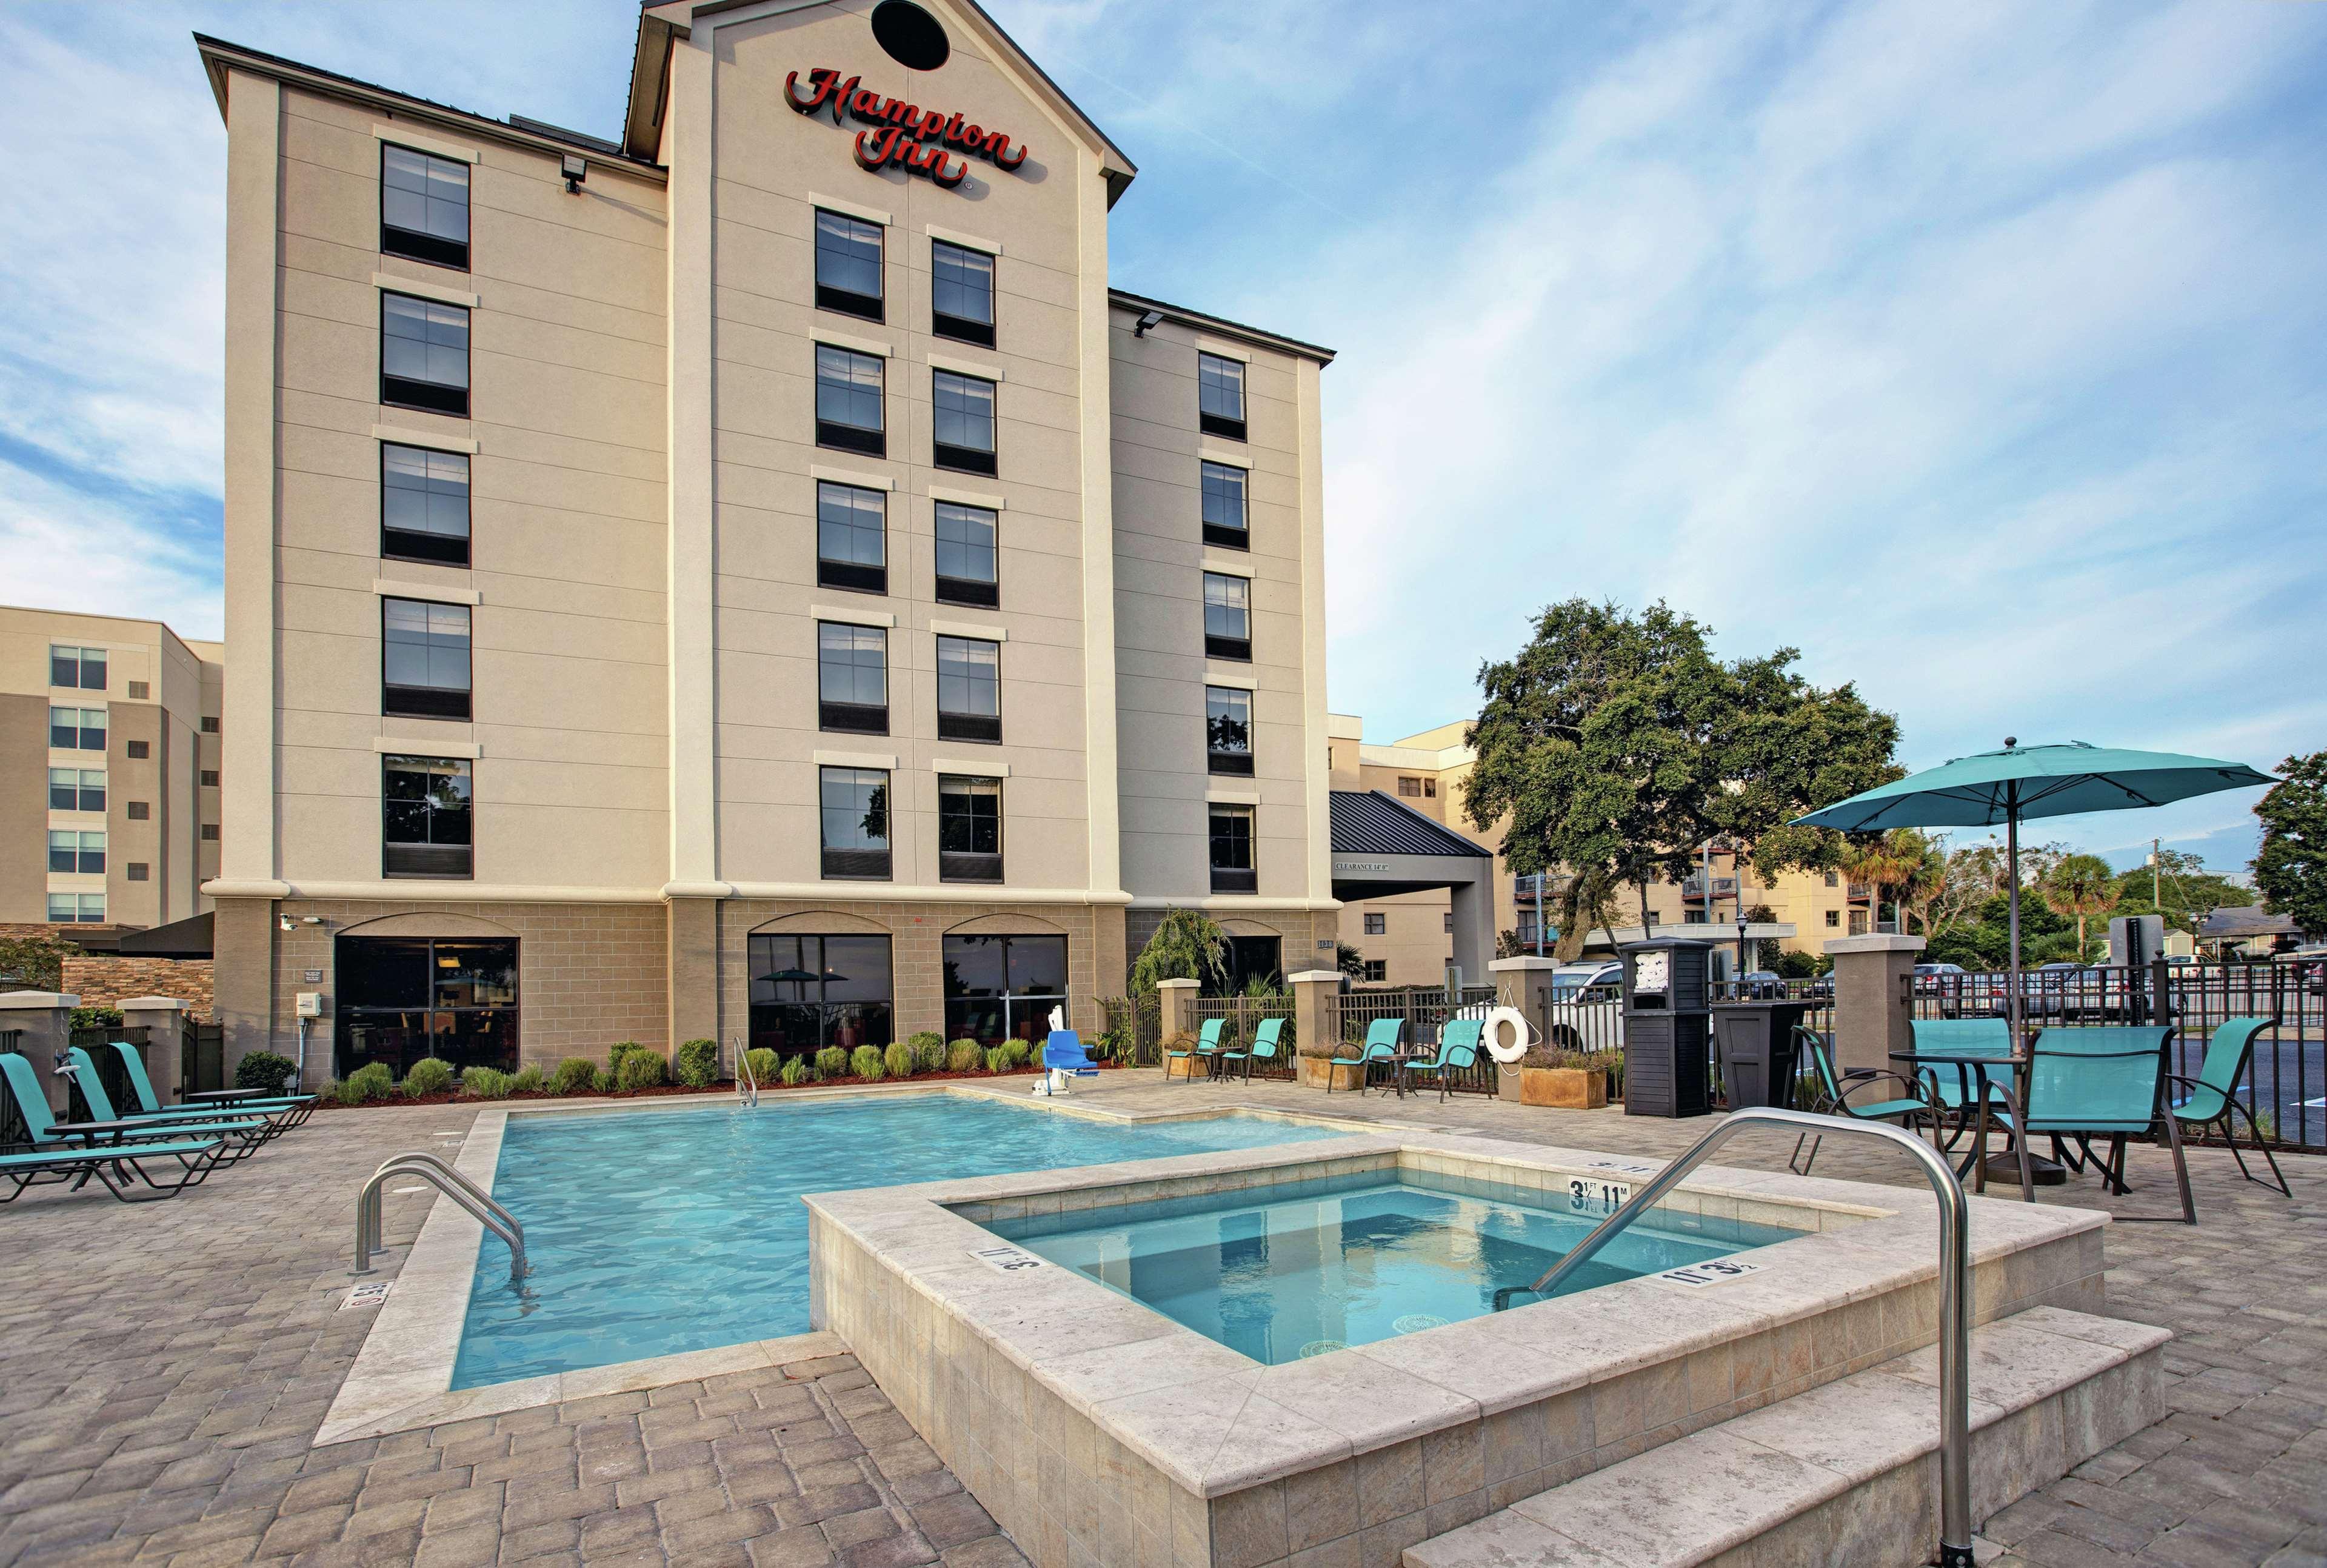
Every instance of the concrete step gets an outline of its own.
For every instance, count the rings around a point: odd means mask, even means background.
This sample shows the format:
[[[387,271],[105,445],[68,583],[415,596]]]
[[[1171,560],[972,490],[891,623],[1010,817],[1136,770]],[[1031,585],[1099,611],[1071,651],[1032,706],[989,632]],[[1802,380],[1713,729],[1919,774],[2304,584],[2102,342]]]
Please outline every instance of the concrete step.
[[[1676,1568],[1708,1563],[1732,1568],[1925,1563],[1936,1555],[1939,1520],[1937,1353],[1929,1348],[1734,1418],[1549,1489],[1405,1550],[1404,1568]],[[2034,1308],[1974,1330],[1970,1367],[1974,1525],[2164,1415],[2162,1329],[2053,1308]]]

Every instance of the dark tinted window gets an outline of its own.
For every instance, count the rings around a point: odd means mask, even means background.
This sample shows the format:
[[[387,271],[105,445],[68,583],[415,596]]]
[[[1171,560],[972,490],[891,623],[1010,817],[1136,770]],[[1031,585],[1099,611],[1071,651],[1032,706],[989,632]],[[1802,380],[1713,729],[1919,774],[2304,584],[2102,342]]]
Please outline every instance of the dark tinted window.
[[[816,286],[818,306],[878,321],[883,319],[882,235],[879,225],[820,209],[816,213]]]
[[[381,251],[464,270],[469,265],[470,212],[470,169],[466,163],[384,143],[382,147]]]
[[[467,455],[384,443],[381,448],[382,555],[464,566],[470,562],[470,460]]]

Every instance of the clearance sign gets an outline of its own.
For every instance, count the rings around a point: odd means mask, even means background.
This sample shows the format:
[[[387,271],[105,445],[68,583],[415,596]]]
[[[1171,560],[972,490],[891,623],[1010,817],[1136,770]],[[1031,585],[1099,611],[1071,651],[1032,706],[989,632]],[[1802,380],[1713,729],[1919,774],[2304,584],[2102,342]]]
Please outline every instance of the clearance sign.
[[[810,117],[828,110],[836,126],[853,119],[867,126],[855,135],[855,155],[861,167],[874,173],[892,163],[924,176],[944,189],[958,187],[967,173],[967,154],[979,154],[1005,171],[1015,171],[1025,160],[1028,149],[1005,134],[966,122],[962,114],[930,110],[860,87],[861,77],[842,78],[837,70],[819,68],[809,71],[804,93],[797,72],[789,73],[785,85],[786,98],[796,111]]]

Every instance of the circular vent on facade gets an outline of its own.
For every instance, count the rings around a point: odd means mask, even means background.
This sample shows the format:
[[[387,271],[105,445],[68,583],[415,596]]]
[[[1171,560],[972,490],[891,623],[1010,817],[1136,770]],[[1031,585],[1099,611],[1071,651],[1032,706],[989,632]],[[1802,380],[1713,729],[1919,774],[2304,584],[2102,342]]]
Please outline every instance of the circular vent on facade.
[[[943,27],[930,13],[910,0],[883,0],[874,7],[870,19],[874,39],[890,57],[911,70],[924,71],[933,70],[945,64],[949,56],[950,44]]]

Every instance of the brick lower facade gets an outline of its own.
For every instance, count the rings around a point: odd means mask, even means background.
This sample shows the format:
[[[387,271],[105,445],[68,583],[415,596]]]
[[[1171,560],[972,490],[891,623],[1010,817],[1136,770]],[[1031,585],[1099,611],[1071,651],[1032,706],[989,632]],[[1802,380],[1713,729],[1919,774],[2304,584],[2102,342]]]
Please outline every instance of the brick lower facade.
[[[61,991],[79,995],[83,1005],[116,1005],[124,999],[152,996],[171,997],[186,1003],[190,1014],[204,1022],[213,1017],[213,962],[210,960],[99,955],[64,958]]]

